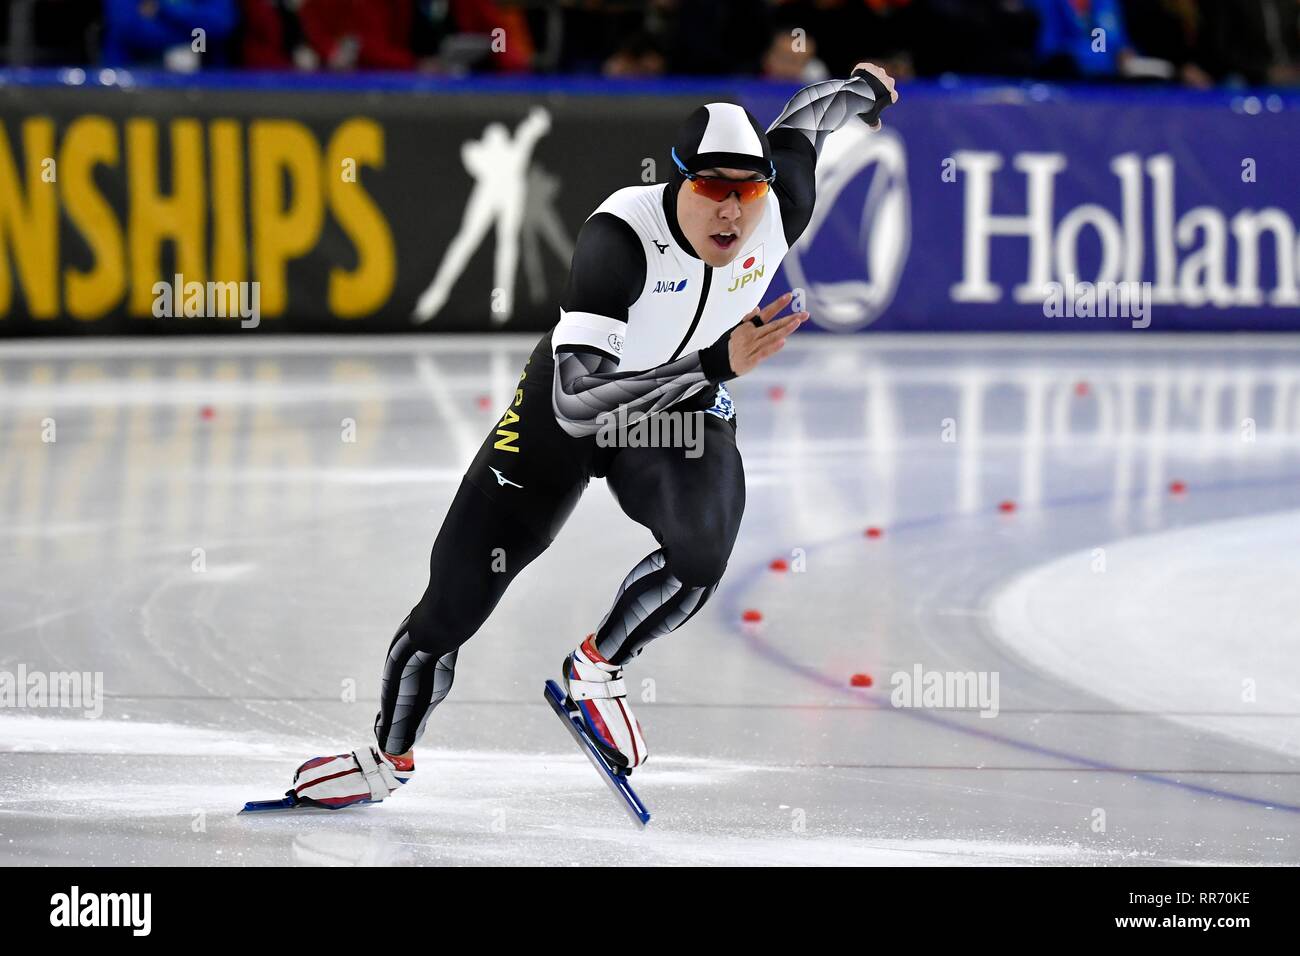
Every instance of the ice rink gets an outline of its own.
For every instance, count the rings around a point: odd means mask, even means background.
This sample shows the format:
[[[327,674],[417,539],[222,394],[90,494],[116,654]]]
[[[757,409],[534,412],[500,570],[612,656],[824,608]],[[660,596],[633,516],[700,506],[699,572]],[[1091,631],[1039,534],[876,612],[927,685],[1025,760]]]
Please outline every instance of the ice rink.
[[[909,337],[798,334],[780,357],[732,384],[749,484],[745,522],[723,586],[685,629],[655,644],[627,672],[652,758],[632,779],[655,818],[638,832],[542,700],[541,687],[576,641],[595,627],[625,572],[655,546],[596,480],[554,547],[520,576],[492,619],[461,653],[455,687],[417,751],[417,779],[384,805],[341,812],[237,817],[243,801],[281,795],[300,761],[365,742],[376,706],[380,665],[394,629],[425,587],[429,546],[466,463],[508,402],[534,336],[281,338],[252,333],[223,338],[0,344],[0,689],[10,688],[0,712],[0,862],[7,864],[1025,864],[1300,863],[1300,338],[1159,336]],[[982,681],[985,700],[896,700],[919,674]],[[76,706],[40,698],[32,681],[68,672],[90,675]]]

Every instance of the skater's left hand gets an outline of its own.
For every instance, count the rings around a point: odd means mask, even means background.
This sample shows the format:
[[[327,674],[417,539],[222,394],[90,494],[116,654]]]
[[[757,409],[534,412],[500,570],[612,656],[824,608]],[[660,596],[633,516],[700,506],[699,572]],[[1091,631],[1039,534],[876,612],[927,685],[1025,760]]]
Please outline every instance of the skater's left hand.
[[[895,87],[895,80],[882,68],[869,62],[864,61],[857,64],[854,68],[854,72],[862,70],[872,75],[887,89],[891,98],[890,104],[897,103],[899,97]],[[879,119],[868,127],[876,132],[882,127]]]
[[[793,300],[793,292],[787,292],[761,309],[752,309],[737,326],[723,335],[727,343],[729,365],[735,376],[743,375],[755,368],[758,364],[775,354],[783,348],[786,340],[810,315],[806,312],[791,313],[779,319],[774,318]]]

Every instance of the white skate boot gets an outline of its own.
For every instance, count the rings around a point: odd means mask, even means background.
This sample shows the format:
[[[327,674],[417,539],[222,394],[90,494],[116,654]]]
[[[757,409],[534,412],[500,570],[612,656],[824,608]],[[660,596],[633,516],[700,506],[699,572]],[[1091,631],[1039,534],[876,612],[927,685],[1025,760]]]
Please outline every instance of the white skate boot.
[[[576,706],[595,745],[615,768],[627,773],[644,763],[648,755],[640,726],[626,700],[626,687],[621,668],[606,661],[595,648],[595,635],[592,634],[567,657],[562,666],[563,683],[569,698]]]
[[[302,764],[295,773],[293,787],[287,794],[301,804],[329,809],[339,809],[359,804],[380,802],[412,778],[414,771],[413,757],[396,757],[385,754],[374,746],[363,746],[349,754],[316,757]]]

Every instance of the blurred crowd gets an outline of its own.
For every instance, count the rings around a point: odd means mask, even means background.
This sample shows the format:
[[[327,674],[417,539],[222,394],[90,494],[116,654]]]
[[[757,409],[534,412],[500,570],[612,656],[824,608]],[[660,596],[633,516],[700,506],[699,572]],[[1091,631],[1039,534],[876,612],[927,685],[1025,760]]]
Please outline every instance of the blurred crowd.
[[[6,65],[156,66],[183,72],[215,67],[315,71],[396,70],[446,74],[527,72],[619,76],[692,75],[754,75],[803,82],[844,75],[862,58],[879,62],[900,78],[954,74],[1209,85],[1292,85],[1300,83],[1300,0],[649,0],[6,0],[0,45]]]

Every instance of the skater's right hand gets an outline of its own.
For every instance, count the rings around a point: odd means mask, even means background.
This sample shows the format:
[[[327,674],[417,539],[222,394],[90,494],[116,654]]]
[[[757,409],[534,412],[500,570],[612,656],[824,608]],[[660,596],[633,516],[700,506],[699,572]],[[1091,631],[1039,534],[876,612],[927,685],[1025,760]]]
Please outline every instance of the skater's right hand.
[[[806,312],[793,313],[782,318],[772,321],[792,300],[794,292],[787,292],[762,309],[756,308],[744,317],[739,325],[731,331],[728,343],[728,357],[731,368],[735,375],[743,375],[755,368],[758,364],[780,351],[786,340],[810,315]]]

